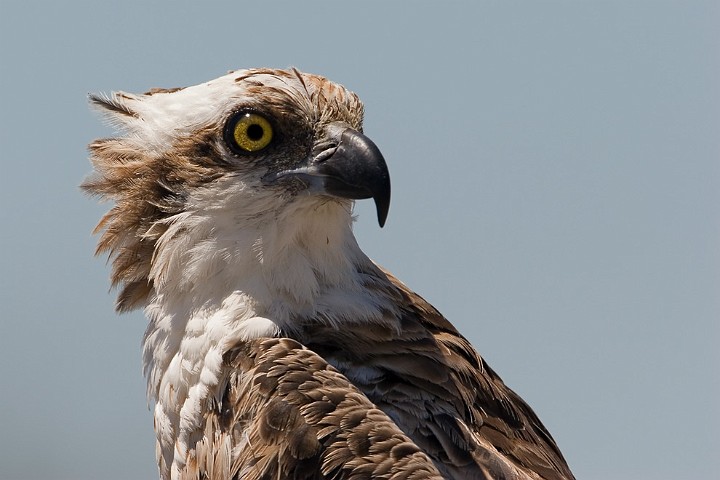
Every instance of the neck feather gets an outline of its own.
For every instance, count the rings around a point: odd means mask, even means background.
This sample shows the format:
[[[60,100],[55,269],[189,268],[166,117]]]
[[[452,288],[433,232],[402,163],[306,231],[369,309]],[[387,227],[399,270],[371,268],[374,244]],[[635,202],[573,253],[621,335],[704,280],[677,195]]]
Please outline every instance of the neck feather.
[[[387,303],[364,292],[368,278],[377,278],[378,269],[360,250],[352,232],[351,205],[330,200],[322,201],[294,201],[294,208],[286,208],[281,217],[265,222],[261,217],[249,222],[231,210],[208,210],[179,214],[164,221],[164,232],[157,242],[150,275],[155,289],[145,310],[150,322],[143,342],[144,366],[150,400],[156,401],[155,414],[156,429],[161,448],[161,462],[175,471],[185,459],[175,451],[186,451],[194,432],[201,430],[201,412],[209,399],[219,401],[223,354],[238,341],[267,336],[291,335],[309,321],[325,323],[336,328],[348,323],[387,322]]]

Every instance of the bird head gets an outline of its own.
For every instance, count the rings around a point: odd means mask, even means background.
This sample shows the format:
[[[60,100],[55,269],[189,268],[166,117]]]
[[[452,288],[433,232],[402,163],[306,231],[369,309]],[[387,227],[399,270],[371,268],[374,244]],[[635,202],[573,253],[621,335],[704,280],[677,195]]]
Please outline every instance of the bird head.
[[[335,208],[350,212],[353,199],[374,198],[379,224],[383,226],[389,209],[390,183],[387,167],[378,147],[362,133],[363,105],[354,93],[322,77],[291,70],[256,69],[237,71],[197,86],[174,89],[155,89],[139,95],[116,92],[109,96],[91,96],[90,100],[122,134],[117,137],[97,140],[89,145],[94,171],[82,186],[88,193],[116,202],[95,229],[102,233],[97,252],[107,252],[113,260],[113,285],[123,285],[117,304],[119,310],[127,310],[143,304],[159,275],[151,273],[158,245],[169,236],[178,234],[171,229],[177,219],[194,212],[231,211],[227,217],[239,225],[268,223],[304,209]]]

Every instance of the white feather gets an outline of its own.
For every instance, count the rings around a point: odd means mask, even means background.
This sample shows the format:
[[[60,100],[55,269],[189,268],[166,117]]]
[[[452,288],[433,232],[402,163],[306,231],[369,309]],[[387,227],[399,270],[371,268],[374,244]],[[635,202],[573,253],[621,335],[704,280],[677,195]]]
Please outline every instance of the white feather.
[[[158,403],[155,412],[159,438],[175,438],[174,449],[162,451],[163,461],[172,465],[172,479],[183,469],[192,434],[201,428],[202,411],[219,385],[223,354],[239,340],[275,336],[282,329],[293,330],[292,315],[302,314],[337,325],[338,321],[356,322],[382,318],[381,307],[371,298],[352,294],[361,290],[361,280],[356,267],[359,261],[370,262],[360,250],[352,234],[352,217],[349,204],[309,197],[297,199],[291,204],[278,196],[246,195],[245,186],[233,179],[223,179],[197,192],[188,203],[205,207],[189,210],[166,221],[169,226],[158,242],[151,274],[156,293],[145,311],[150,320],[143,347],[150,398]]]

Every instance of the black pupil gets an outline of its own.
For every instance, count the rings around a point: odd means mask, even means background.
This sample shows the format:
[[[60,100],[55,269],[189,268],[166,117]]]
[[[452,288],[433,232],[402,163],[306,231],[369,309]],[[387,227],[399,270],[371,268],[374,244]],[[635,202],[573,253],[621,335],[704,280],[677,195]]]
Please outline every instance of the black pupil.
[[[263,127],[257,124],[252,124],[248,126],[246,133],[249,139],[253,141],[259,141],[263,136],[264,132]]]

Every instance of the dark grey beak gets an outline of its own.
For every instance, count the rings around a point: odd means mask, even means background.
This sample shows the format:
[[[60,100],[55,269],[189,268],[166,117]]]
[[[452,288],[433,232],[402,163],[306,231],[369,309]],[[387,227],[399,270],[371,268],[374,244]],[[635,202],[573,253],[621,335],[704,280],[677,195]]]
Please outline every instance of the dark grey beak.
[[[329,128],[329,138],[318,144],[308,164],[297,168],[267,175],[264,179],[267,183],[275,183],[286,177],[298,178],[306,184],[309,189],[333,196],[349,199],[360,199],[373,198],[376,206],[378,220],[380,227],[384,226],[388,214],[390,202],[390,180],[386,163],[379,149],[370,139],[354,129],[334,125]]]

